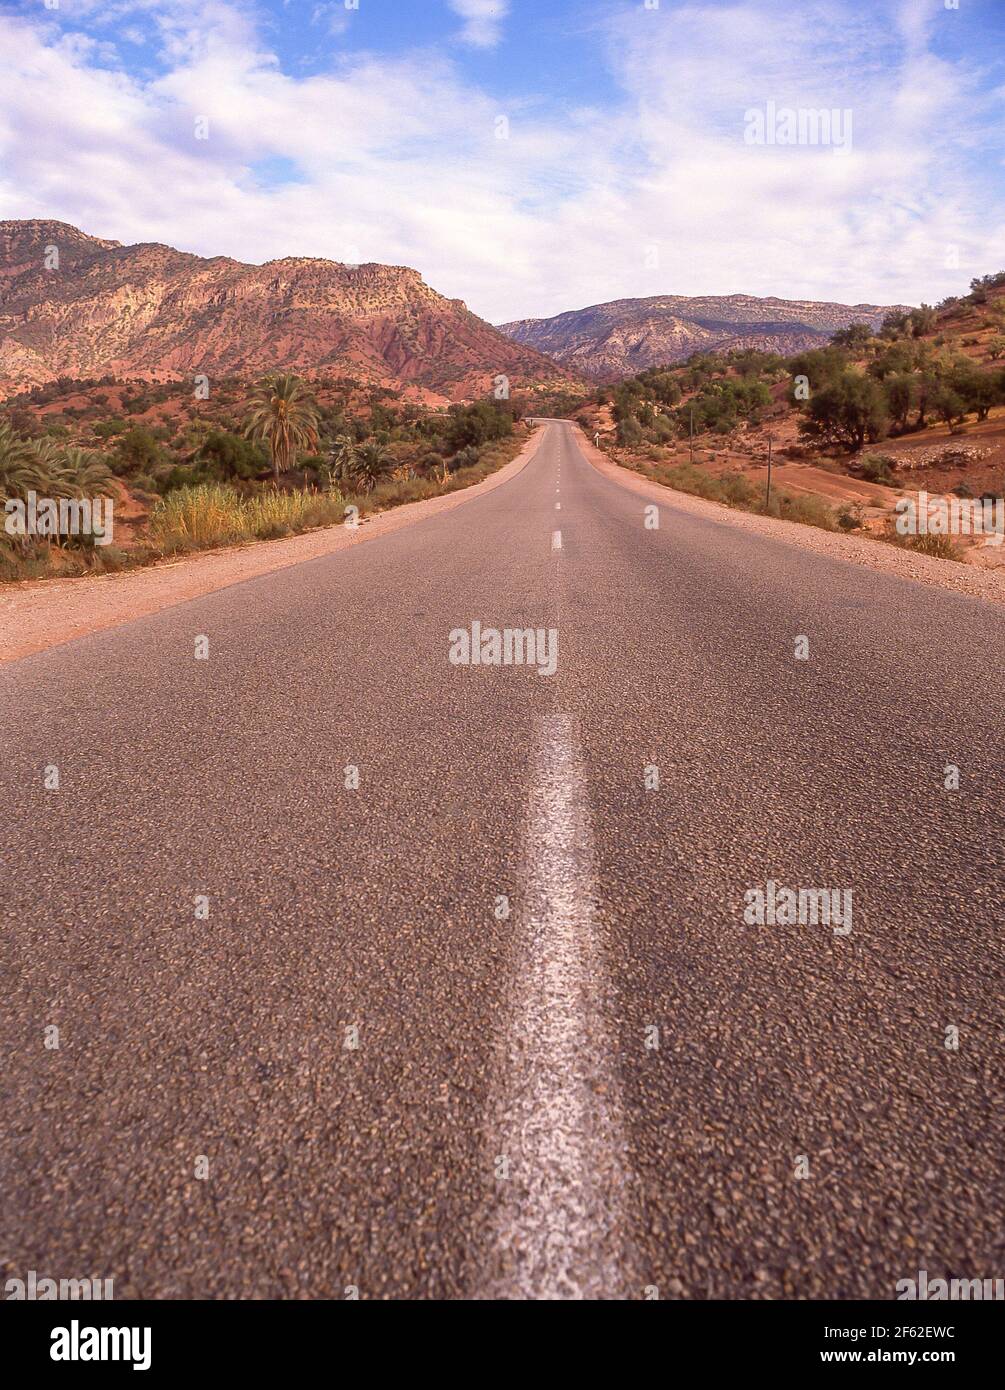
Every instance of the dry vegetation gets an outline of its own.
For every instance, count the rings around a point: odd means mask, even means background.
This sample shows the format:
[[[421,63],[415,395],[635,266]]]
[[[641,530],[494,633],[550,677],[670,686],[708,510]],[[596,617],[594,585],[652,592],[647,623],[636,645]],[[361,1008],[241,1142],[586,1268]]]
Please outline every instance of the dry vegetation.
[[[0,532],[0,580],[113,571],[187,550],[279,536],[346,521],[346,507],[355,506],[361,515],[470,485],[513,458],[526,438],[525,401],[484,400],[433,411],[403,400],[385,388],[365,388],[344,379],[320,384],[317,390],[292,387],[304,413],[291,451],[277,451],[261,393],[238,381],[222,382],[202,401],[183,383],[126,383],[109,380],[58,382],[9,399],[0,412],[0,503],[34,492],[58,497],[88,481],[115,499],[114,544],[96,546],[88,537],[12,538]]]
[[[836,333],[827,345],[787,357],[751,350],[695,355],[682,366],[651,370],[610,388],[602,388],[576,413],[583,427],[615,460],[678,489],[740,507],[833,528],[859,531],[943,557],[991,565],[1002,561],[999,548],[939,536],[899,537],[893,529],[893,509],[899,497],[921,490],[961,498],[1001,498],[1005,492],[1005,273],[973,281],[968,295],[906,313],[891,313],[877,332],[862,324]],[[773,457],[771,498],[766,495],[769,439]]]

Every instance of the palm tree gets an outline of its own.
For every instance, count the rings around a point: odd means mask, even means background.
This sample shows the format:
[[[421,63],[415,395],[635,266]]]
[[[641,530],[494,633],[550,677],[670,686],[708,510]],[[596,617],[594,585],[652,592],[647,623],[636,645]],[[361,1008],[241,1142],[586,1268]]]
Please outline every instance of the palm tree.
[[[26,500],[30,491],[46,494],[51,492],[51,473],[48,468],[52,461],[52,441],[44,441],[48,447],[45,453],[15,434],[6,420],[0,423],[0,508],[4,508],[8,500]],[[29,548],[28,536],[9,537],[5,525],[0,525],[0,560],[13,561],[18,554]]]
[[[56,495],[70,497],[99,496],[114,496],[113,475],[109,467],[97,454],[73,446],[63,450],[59,456],[52,474],[53,489]]]
[[[352,438],[344,433],[335,438],[330,455],[331,465],[329,472],[329,480],[333,487],[336,481],[351,486],[355,478],[356,462],[356,445]]]
[[[298,450],[317,447],[318,421],[315,406],[307,394],[305,385],[301,379],[291,374],[276,374],[261,382],[252,396],[252,411],[245,428],[245,434],[253,440],[268,441],[275,481],[278,485],[280,473],[294,467]]]
[[[355,486],[362,492],[370,492],[395,466],[394,460],[380,445],[367,444],[357,450],[353,478]]]
[[[24,498],[29,490],[46,491],[54,462],[51,441],[45,441],[46,450],[29,444],[14,433],[7,421],[0,422],[0,502],[12,498]]]

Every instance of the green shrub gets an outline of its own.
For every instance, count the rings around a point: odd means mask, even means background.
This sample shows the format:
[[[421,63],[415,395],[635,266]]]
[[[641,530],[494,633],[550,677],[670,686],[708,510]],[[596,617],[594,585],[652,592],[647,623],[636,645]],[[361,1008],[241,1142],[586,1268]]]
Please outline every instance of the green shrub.
[[[643,442],[644,434],[640,421],[633,415],[628,415],[617,422],[617,441],[620,445],[630,448],[639,446]]]
[[[195,455],[195,462],[201,466],[200,471],[206,480],[232,481],[239,479],[253,479],[265,473],[270,465],[267,452],[261,444],[222,429],[212,429],[206,434]],[[309,467],[314,460],[306,458],[301,461],[301,467]],[[318,459],[318,465],[325,461]]]
[[[477,446],[513,434],[513,411],[493,401],[481,400],[468,405],[455,405],[450,407],[450,419],[447,431],[447,441],[450,452],[454,453],[468,446]]]
[[[870,453],[863,455],[859,462],[859,469],[861,477],[865,480],[875,484],[893,485],[895,481],[892,461],[888,456]]]
[[[905,536],[898,532],[895,523],[891,521],[888,525],[884,538],[889,542],[899,547],[935,558],[959,562],[963,562],[963,554],[960,547],[948,536],[942,535]]]
[[[164,460],[164,452],[159,442],[150,430],[144,427],[137,426],[129,429],[118,437],[116,441],[117,456],[114,465],[115,471],[120,474],[137,471],[149,473],[155,465]]]
[[[666,467],[657,471],[657,480],[665,485],[683,492],[710,500],[723,502],[727,500],[724,488],[720,480],[696,466],[688,464],[680,464]]]
[[[451,470],[468,469],[477,465],[480,456],[479,449],[472,445],[468,445],[457,452],[451,460]]]
[[[822,498],[809,494],[792,495],[784,493],[776,493],[772,498],[770,505],[759,509],[767,514],[777,516],[784,519],[829,530],[836,530],[836,522],[833,510]]]
[[[837,525],[840,530],[849,531],[861,529],[863,522],[862,508],[860,504],[845,504],[839,508],[836,517]]]
[[[746,508],[753,507],[757,501],[760,494],[759,489],[754,486],[749,479],[739,473],[734,473],[725,476],[721,481],[724,496],[731,506]]]
[[[126,422],[117,416],[109,419],[96,422],[93,427],[93,432],[98,438],[105,439],[124,433],[127,428]]]

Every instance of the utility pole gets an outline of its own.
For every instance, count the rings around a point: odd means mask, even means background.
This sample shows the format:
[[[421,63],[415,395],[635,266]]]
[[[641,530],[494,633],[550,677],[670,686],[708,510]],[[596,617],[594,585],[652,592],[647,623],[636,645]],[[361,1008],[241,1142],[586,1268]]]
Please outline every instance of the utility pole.
[[[768,469],[767,476],[766,507],[770,504],[771,490],[772,458],[772,438],[769,434],[768,443]]]

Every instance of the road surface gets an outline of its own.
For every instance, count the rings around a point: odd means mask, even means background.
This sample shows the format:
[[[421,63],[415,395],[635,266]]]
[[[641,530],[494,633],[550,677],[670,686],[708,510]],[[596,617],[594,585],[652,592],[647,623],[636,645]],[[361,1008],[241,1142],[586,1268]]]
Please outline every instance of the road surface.
[[[116,1298],[328,1297],[395,1298],[892,1297],[901,1278],[1002,1275],[1003,667],[1002,609],[826,558],[661,505],[655,530],[643,499],[598,474],[581,456],[573,427],[552,423],[534,460],[499,490],[369,544],[244,583],[2,668],[4,852],[0,1255],[6,1276],[114,1277]],[[768,886],[852,892],[851,925],[745,921],[750,891]],[[557,632],[557,667],[454,663],[475,621],[484,629],[542,630],[541,665]]]

